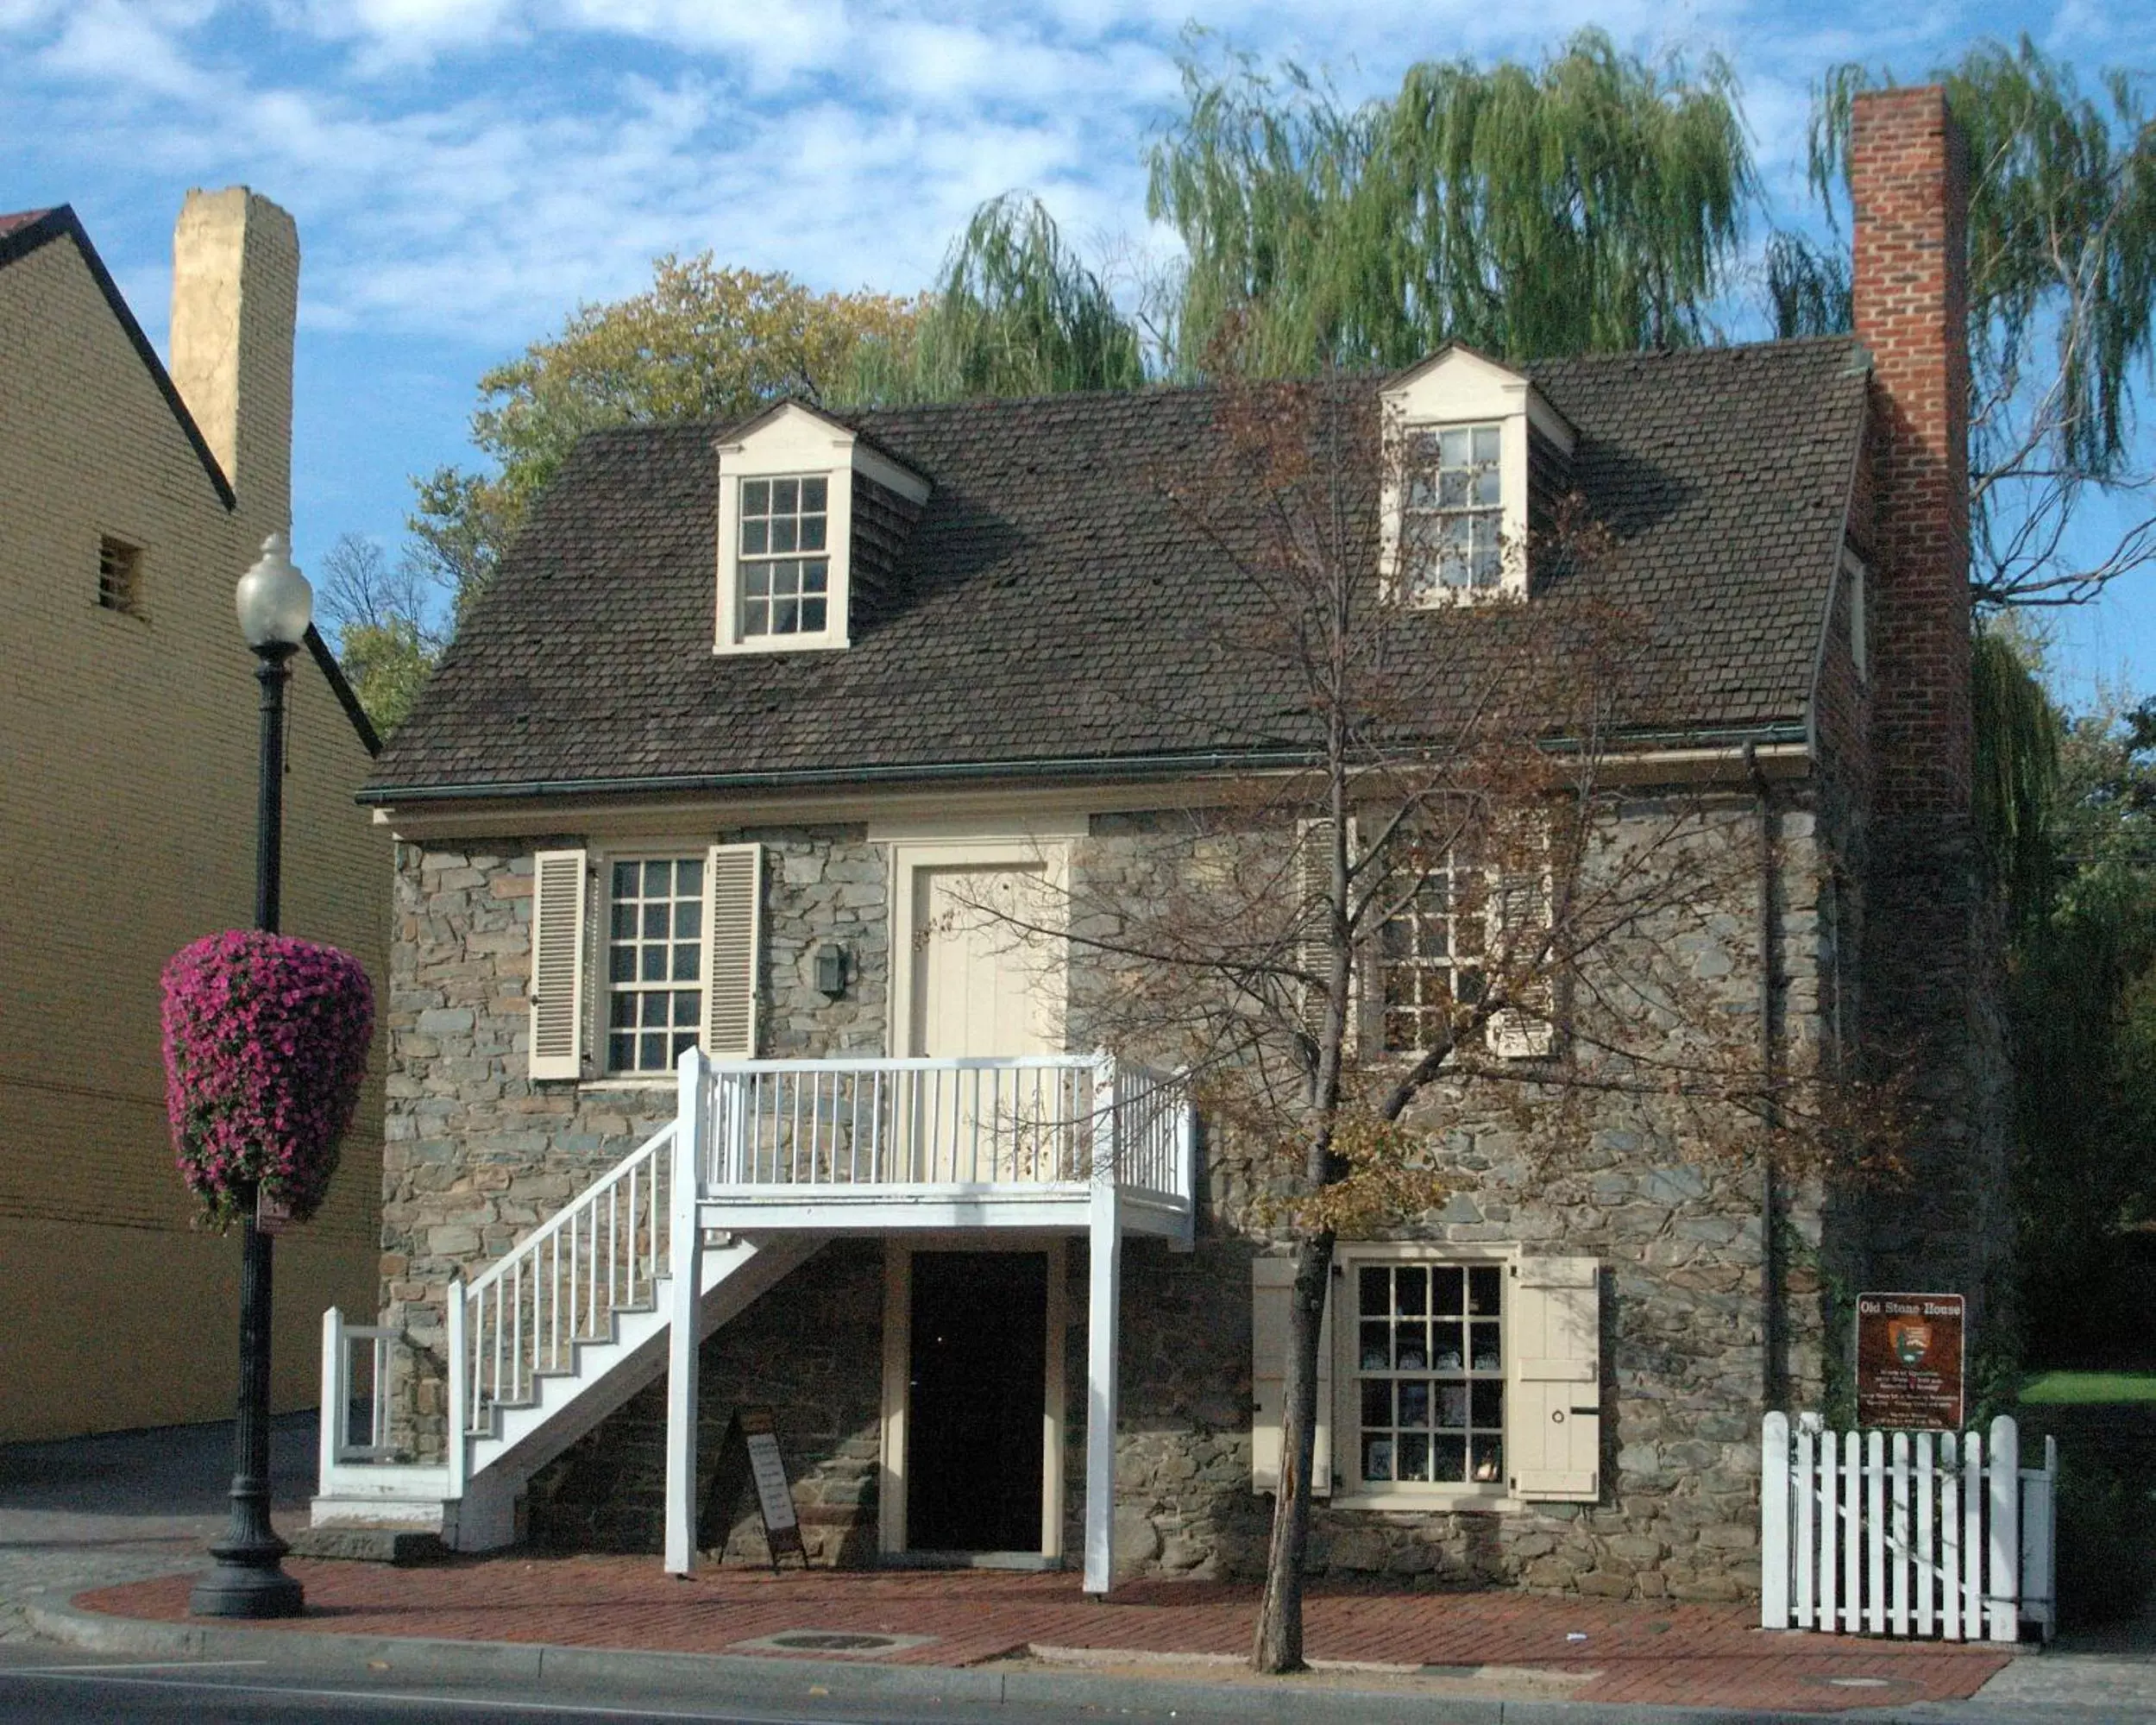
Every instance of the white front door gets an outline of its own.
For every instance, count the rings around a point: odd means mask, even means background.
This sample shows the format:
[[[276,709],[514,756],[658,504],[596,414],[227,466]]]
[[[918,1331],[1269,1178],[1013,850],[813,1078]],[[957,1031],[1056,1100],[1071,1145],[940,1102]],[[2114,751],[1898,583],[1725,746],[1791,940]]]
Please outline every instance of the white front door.
[[[920,947],[913,969],[910,1056],[1021,1055],[1054,1052],[1050,1039],[1055,1017],[1047,992],[1061,985],[1059,944],[1043,932],[1053,910],[1041,866],[919,866],[913,872],[913,924]]]

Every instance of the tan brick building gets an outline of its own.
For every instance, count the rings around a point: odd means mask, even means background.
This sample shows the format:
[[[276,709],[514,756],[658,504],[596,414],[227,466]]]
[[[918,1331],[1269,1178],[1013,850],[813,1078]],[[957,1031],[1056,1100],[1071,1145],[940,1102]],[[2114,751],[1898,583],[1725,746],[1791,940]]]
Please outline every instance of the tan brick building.
[[[234,1401],[237,1241],[201,1231],[173,1163],[164,1107],[157,979],[167,956],[192,939],[251,921],[257,771],[256,683],[233,615],[233,587],[269,533],[289,528],[292,356],[299,249],[292,217],[266,198],[240,188],[188,194],[176,231],[170,367],[160,361],[69,207],[0,217],[0,821],[8,852],[0,891],[0,1441],[226,1417]],[[385,937],[379,887],[387,849],[352,802],[374,741],[318,637],[294,664],[286,810],[285,928],[352,951],[380,978]],[[316,1222],[280,1243],[273,1397],[280,1411],[315,1400],[317,1324],[325,1304],[374,1305],[381,1104],[374,1085],[351,1134],[330,1202]]]

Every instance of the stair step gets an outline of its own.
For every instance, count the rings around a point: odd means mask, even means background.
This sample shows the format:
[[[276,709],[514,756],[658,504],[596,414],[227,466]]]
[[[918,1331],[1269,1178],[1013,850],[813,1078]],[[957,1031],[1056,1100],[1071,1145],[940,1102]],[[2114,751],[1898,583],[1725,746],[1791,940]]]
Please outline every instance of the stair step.
[[[412,1566],[446,1561],[451,1553],[437,1532],[405,1527],[343,1524],[300,1528],[286,1540],[292,1554],[305,1558],[383,1563],[396,1566]]]

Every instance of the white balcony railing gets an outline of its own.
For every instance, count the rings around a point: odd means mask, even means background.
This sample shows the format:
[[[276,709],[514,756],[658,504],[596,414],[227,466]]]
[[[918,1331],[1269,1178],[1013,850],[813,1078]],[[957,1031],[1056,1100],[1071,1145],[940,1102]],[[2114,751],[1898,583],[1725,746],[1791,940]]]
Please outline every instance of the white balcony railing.
[[[1128,1193],[1186,1205],[1190,1199],[1191,1114],[1182,1078],[1103,1055],[737,1061],[709,1067],[709,1133],[701,1182],[704,1198],[739,1203],[767,1193],[796,1204],[820,1191],[1077,1188],[1103,1179]]]

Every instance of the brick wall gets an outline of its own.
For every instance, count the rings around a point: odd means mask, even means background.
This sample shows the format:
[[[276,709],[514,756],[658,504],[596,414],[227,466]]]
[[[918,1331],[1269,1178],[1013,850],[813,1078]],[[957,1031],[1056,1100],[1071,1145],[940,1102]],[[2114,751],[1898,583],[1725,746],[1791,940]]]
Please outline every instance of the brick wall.
[[[268,532],[286,526],[281,485],[229,511],[72,241],[61,237],[0,270],[0,633],[9,647],[0,664],[0,818],[9,852],[0,878],[0,973],[8,1034],[0,1042],[0,1329],[10,1338],[0,1377],[0,1439],[229,1416],[236,1356],[237,1242],[199,1232],[173,1162],[164,1111],[157,977],[167,956],[191,940],[252,919],[258,690],[232,614],[232,589]],[[286,927],[355,952],[382,979],[386,843],[351,800],[368,768],[364,750],[304,654],[293,664],[286,825]],[[369,1086],[325,1212],[280,1244],[273,1394],[280,1408],[310,1405],[316,1396],[320,1310],[332,1299],[360,1313],[374,1305],[380,1110],[380,1083]],[[97,606],[99,538],[109,533],[142,550],[142,616]]]

